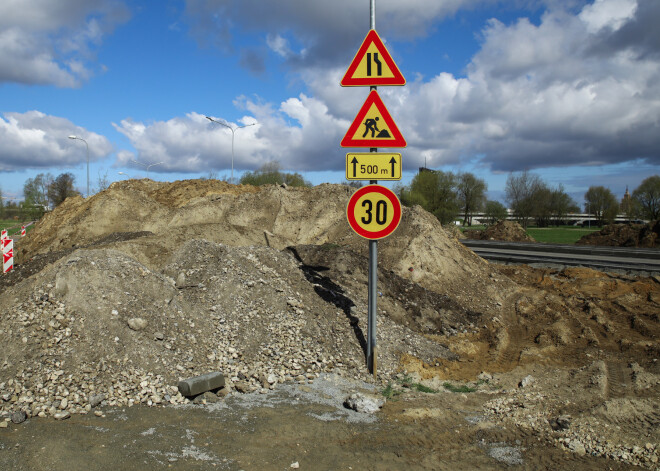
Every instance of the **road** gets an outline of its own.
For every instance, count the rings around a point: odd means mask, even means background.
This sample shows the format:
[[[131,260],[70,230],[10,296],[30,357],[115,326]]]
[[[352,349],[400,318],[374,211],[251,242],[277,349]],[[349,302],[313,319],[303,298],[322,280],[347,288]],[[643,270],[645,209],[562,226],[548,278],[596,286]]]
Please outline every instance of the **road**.
[[[490,241],[463,239],[462,243],[484,259],[507,264],[525,264],[535,266],[547,266],[552,267],[563,266],[581,266],[601,270],[640,275],[660,274],[660,250],[654,249],[623,248],[617,247],[587,246],[515,242]]]

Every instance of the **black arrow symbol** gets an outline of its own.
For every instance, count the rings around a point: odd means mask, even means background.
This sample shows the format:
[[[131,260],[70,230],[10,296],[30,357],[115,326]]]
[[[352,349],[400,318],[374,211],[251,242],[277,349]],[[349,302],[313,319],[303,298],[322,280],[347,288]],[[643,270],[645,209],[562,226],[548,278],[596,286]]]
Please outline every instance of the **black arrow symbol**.
[[[358,161],[356,157],[355,156],[351,162],[353,165],[353,175],[354,179],[356,177],[357,167]]]
[[[391,172],[392,178],[395,178],[395,171],[396,159],[393,157],[392,157],[389,163],[391,164],[392,171]]]

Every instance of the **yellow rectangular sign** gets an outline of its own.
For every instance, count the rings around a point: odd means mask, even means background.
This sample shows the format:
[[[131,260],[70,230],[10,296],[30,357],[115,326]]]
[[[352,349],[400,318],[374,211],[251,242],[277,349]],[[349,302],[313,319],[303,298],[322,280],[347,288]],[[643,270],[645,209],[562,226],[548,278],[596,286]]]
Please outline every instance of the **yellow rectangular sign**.
[[[402,157],[400,153],[372,153],[346,153],[346,180],[401,180],[402,174]]]

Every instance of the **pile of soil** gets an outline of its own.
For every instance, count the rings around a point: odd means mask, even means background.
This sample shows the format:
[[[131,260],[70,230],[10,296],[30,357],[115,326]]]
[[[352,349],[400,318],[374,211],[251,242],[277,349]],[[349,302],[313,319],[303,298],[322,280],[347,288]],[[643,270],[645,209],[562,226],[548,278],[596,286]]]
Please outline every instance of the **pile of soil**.
[[[429,470],[440,455],[433,433],[461,418],[446,405],[468,411],[466,432],[450,452],[455,467],[470,468],[472,461],[461,449],[480,450],[477,440],[490,440],[480,461],[487,470],[490,453],[516,454],[511,464],[538,464],[553,461],[525,448],[536,444],[573,454],[577,460],[563,469],[599,469],[634,464],[651,468],[658,462],[660,375],[660,279],[627,277],[582,269],[548,270],[488,264],[452,237],[421,207],[405,208],[398,231],[378,244],[378,378],[370,377],[365,369],[368,243],[353,233],[345,220],[345,207],[353,190],[340,184],[300,188],[234,186],[208,179],[166,183],[131,180],[117,183],[89,199],[71,198],[46,217],[15,248],[20,257],[15,271],[1,281],[0,320],[0,429],[16,415],[66,418],[69,414],[103,413],[96,408],[135,405],[189,404],[176,390],[177,381],[211,371],[223,371],[228,382],[223,394],[269,394],[283,385],[297,384],[304,392],[327,374],[370,382],[393,397],[410,397],[414,403],[389,401],[383,410],[388,422],[406,424],[411,435],[391,437],[388,449],[410,450],[399,464],[426,463]],[[313,434],[292,415],[297,427],[285,427],[299,443]],[[463,409],[460,396],[446,400],[438,391],[474,392]],[[520,440],[523,445],[495,444],[502,440]],[[338,442],[337,447],[358,446],[349,439]],[[0,449],[15,448],[4,441],[0,430]],[[414,387],[428,395],[409,395]]]
[[[493,240],[517,242],[535,242],[535,239],[528,235],[521,225],[514,221],[501,220],[482,231],[474,230],[465,231],[465,235],[470,239],[481,240]]]
[[[655,248],[660,246],[660,221],[653,221],[646,224],[613,224],[605,226],[601,231],[591,233],[584,236],[575,243],[578,245],[594,245],[624,247]]]

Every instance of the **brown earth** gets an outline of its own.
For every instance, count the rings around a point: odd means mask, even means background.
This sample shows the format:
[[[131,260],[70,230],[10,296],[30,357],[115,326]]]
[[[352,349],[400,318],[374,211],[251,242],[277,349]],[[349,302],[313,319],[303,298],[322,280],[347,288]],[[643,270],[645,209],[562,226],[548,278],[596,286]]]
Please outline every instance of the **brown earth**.
[[[528,235],[521,225],[514,221],[501,220],[482,231],[478,230],[467,230],[464,233],[467,238],[479,240],[495,240],[517,242],[535,242],[535,239]]]
[[[623,247],[655,248],[660,246],[660,221],[653,221],[646,224],[613,224],[605,226],[601,231],[591,233],[584,236],[575,243],[578,245],[593,245]]]
[[[393,236],[379,242],[378,301],[378,379],[365,372],[367,243],[349,229],[344,212],[351,188],[325,184],[311,189],[241,187],[210,180],[164,183],[131,180],[117,183],[90,199],[72,198],[43,219],[26,239],[17,242],[18,268],[0,281],[4,301],[0,313],[0,420],[19,410],[36,419],[0,431],[0,467],[8,469],[115,469],[141,465],[205,469],[209,462],[221,469],[284,469],[296,461],[305,469],[576,469],[657,469],[660,435],[660,279],[607,274],[587,269],[552,270],[488,264],[447,234],[435,218],[418,207],[404,209],[403,221]],[[389,398],[380,413],[361,425],[351,425],[351,414],[332,422],[318,419],[331,413],[314,400],[340,395],[316,389],[330,373],[350,382],[365,381]],[[128,405],[189,404],[176,391],[176,381],[213,370],[224,371],[230,387],[223,411],[159,407],[157,414]],[[68,440],[83,440],[92,454],[67,451]],[[59,411],[71,411],[75,417],[61,423],[48,418]],[[104,395],[97,416],[92,415],[91,397]],[[203,420],[209,415],[223,421],[223,432]],[[87,441],[94,427],[113,431]],[[136,450],[127,457],[121,448],[131,441]],[[143,319],[145,327],[134,329],[135,318]],[[188,432],[177,426],[190,420]],[[189,443],[182,449],[182,433]]]

